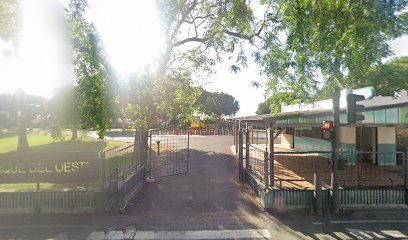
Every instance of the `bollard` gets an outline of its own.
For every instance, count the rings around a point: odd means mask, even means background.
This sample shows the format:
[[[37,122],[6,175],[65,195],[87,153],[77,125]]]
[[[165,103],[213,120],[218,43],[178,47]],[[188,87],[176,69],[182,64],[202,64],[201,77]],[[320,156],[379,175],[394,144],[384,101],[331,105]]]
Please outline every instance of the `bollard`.
[[[269,186],[268,180],[269,182],[268,173],[268,149],[266,146],[264,154],[264,175],[265,189],[264,189],[266,192]]]
[[[314,212],[318,215],[322,215],[322,193],[321,174],[319,173],[314,173],[314,187],[315,185],[314,192]]]

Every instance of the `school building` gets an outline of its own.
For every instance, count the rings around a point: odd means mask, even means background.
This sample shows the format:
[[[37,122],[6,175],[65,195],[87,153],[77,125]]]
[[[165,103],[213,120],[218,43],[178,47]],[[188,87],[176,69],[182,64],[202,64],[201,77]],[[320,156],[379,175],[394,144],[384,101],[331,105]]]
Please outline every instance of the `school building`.
[[[370,99],[357,102],[366,108],[362,113],[365,119],[354,124],[347,125],[345,97],[343,93],[340,103],[341,114],[340,121],[342,125],[340,128],[341,158],[345,160],[347,165],[355,165],[359,159],[377,165],[395,165],[400,164],[400,159],[398,159],[398,154],[389,154],[401,151],[406,151],[408,147],[408,100],[407,91],[405,91],[397,97],[389,97],[377,96]],[[331,151],[332,148],[331,141],[322,139],[321,134],[322,129],[321,126],[323,120],[333,120],[331,100],[325,100],[309,104],[302,104],[286,106],[282,106],[282,112],[274,115],[263,115],[243,117],[233,119],[242,127],[248,125],[252,127],[257,125],[270,126],[274,127],[275,138],[279,135],[279,147],[301,151]]]

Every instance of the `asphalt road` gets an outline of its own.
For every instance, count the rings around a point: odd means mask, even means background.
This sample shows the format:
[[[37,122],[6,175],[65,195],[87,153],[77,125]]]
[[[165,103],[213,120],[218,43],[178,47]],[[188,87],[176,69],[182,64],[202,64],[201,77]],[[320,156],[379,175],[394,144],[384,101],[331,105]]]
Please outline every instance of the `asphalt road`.
[[[343,211],[341,216],[333,216],[327,213],[320,217],[308,212],[278,211],[265,211],[258,202],[253,191],[246,185],[237,181],[237,162],[229,150],[233,137],[223,136],[212,136],[204,137],[196,136],[191,138],[191,155],[190,170],[188,174],[163,178],[148,183],[132,201],[131,205],[123,215],[89,214],[78,215],[0,216],[0,239],[156,239],[279,239],[408,239],[408,209],[386,210]]]

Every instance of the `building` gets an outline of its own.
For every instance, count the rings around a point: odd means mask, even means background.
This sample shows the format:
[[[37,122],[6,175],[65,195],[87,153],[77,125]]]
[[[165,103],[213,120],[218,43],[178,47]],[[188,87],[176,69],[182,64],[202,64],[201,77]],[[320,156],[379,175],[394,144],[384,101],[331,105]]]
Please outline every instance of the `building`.
[[[340,117],[340,121],[343,125],[340,127],[341,157],[347,161],[347,165],[355,165],[359,161],[363,161],[378,165],[396,165],[401,163],[398,151],[406,151],[407,146],[397,147],[398,139],[398,133],[403,133],[408,139],[408,96],[406,91],[399,95],[397,98],[378,96],[368,100],[360,101],[359,104],[364,105],[366,109],[362,113],[366,118],[362,121],[348,125],[345,110],[345,94],[343,93],[340,102],[341,113]],[[257,125],[272,126],[276,135],[280,135],[280,146],[298,151],[332,151],[331,142],[321,138],[321,125],[323,120],[333,120],[331,105],[332,105],[331,99],[310,104],[304,104],[287,106],[283,106],[281,114],[271,115],[252,116],[233,119],[243,127],[246,122],[250,125]],[[402,159],[404,154],[400,154]]]

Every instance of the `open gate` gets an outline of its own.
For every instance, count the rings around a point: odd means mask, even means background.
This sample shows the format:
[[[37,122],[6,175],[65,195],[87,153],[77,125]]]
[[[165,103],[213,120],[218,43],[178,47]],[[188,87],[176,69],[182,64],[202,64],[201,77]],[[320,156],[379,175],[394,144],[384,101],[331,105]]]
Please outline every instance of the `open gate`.
[[[149,131],[149,178],[155,179],[158,178],[188,173],[189,169],[189,147],[190,133],[188,130],[174,129],[155,129]]]

